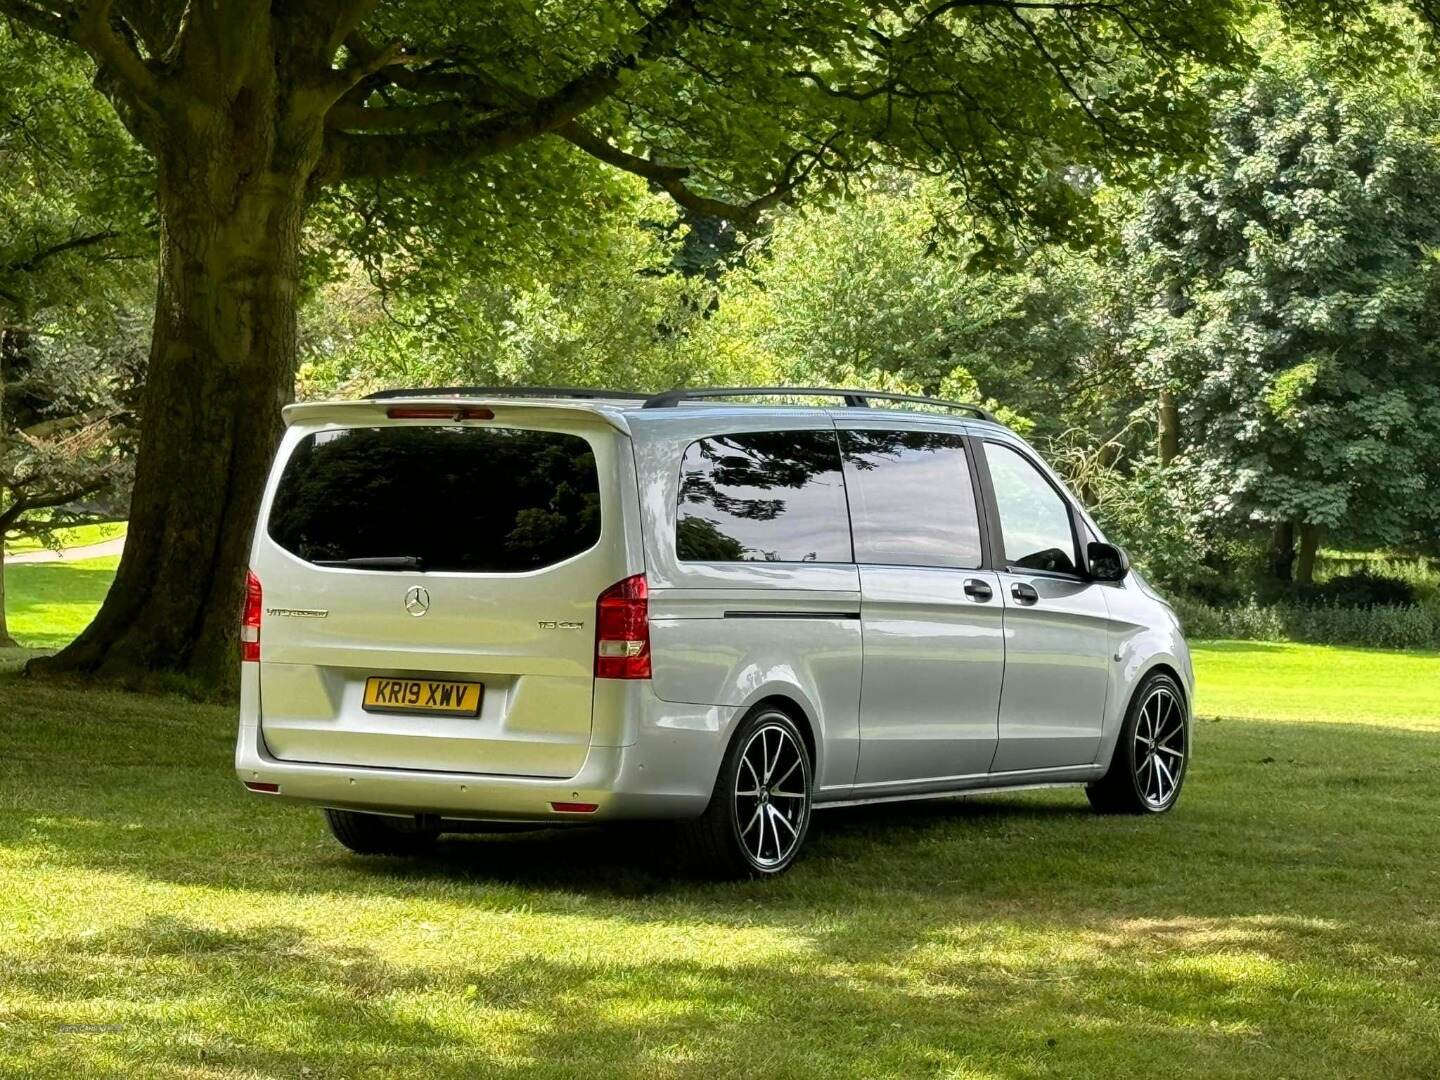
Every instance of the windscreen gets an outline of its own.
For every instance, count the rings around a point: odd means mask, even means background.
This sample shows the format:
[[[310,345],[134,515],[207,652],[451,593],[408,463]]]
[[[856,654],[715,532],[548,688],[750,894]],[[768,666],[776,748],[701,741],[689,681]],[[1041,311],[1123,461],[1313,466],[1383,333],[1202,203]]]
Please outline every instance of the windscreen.
[[[311,563],[375,570],[412,568],[440,572],[517,573],[552,565],[591,548],[598,541],[601,527],[599,481],[592,449],[585,439],[574,434],[507,428],[425,426],[351,428],[318,433],[301,440],[285,465],[268,520],[269,535],[282,548]]]

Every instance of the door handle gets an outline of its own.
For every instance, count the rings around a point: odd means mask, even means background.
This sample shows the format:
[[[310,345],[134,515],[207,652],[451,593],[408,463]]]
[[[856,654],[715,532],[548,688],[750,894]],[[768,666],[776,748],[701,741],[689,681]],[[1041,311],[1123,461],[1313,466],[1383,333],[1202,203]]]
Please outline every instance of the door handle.
[[[985,581],[978,579],[966,579],[963,585],[964,594],[978,602],[986,602],[990,600],[993,594],[992,588]]]
[[[1035,604],[1039,598],[1037,590],[1031,585],[1020,582],[1014,582],[1011,587],[1011,594],[1016,602],[1025,605]]]

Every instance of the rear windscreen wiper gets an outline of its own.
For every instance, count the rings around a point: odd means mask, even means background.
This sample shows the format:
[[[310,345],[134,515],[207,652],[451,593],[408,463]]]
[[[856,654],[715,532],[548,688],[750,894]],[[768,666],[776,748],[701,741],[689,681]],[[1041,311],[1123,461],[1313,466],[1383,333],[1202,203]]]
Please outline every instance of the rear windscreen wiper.
[[[405,570],[424,571],[423,559],[415,556],[380,556],[339,559],[319,559],[311,560],[317,565],[331,567],[341,567],[374,570]]]

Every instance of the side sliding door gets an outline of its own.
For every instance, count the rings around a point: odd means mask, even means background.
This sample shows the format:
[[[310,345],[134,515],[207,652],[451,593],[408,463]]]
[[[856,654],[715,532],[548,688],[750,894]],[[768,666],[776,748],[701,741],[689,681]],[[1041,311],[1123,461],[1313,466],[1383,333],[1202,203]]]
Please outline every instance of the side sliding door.
[[[955,786],[956,779],[984,779],[994,754],[1004,658],[1002,603],[997,575],[984,568],[983,518],[978,507],[976,475],[964,435],[952,427],[878,428],[857,419],[837,418],[860,582],[863,665],[860,711],[860,749],[855,795],[914,792]]]

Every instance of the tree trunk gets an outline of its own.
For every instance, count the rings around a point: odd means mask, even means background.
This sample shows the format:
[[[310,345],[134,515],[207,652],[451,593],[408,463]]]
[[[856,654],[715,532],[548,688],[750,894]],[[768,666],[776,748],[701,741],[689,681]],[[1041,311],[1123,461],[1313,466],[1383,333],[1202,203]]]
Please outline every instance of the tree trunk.
[[[1163,466],[1168,465],[1180,452],[1180,419],[1178,407],[1169,388],[1162,388],[1159,393],[1158,416],[1158,447],[1159,463]]]
[[[1313,583],[1314,566],[1323,529],[1321,525],[1303,524],[1300,530],[1300,545],[1296,568],[1296,579],[1298,583],[1309,585]]]
[[[9,339],[10,332],[0,322],[0,469],[5,467],[9,429],[9,414],[6,400],[9,387],[11,343]],[[4,551],[4,528],[0,526],[0,648],[14,648],[18,643],[9,635],[6,611]],[[5,491],[4,480],[0,477],[0,494]],[[4,500],[0,500],[0,512],[5,509]]]
[[[6,609],[5,569],[5,560],[3,536],[0,536],[0,648],[13,648],[18,646],[18,642],[8,632]]]
[[[182,676],[207,695],[224,696],[238,683],[238,623],[249,544],[267,471],[282,425],[280,410],[293,394],[296,341],[298,257],[306,187],[320,148],[320,121],[287,136],[287,109],[269,85],[242,92],[215,113],[195,109],[176,119],[158,156],[161,245],[155,324],[141,411],[141,434],[127,540],[114,584],[94,622],[70,646],[51,659],[32,662],[32,670],[76,671],[132,680],[157,672]]]
[[[1290,582],[1296,556],[1295,547],[1295,528],[1291,522],[1280,522],[1273,527],[1270,554],[1271,572],[1276,579],[1283,582]]]

